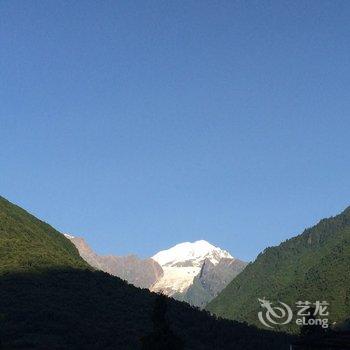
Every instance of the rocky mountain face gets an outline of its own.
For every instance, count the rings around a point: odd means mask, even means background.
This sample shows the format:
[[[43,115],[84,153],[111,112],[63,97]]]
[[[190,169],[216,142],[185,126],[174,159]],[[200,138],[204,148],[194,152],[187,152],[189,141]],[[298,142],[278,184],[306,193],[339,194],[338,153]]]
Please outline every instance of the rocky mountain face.
[[[215,266],[208,258],[204,261],[200,272],[194,279],[192,284],[183,296],[179,296],[180,299],[198,307],[202,308],[206,306],[208,302],[215,298],[247,265],[247,263],[238,259],[222,258]]]
[[[159,292],[198,307],[203,307],[216,296],[235,277],[244,269],[246,263],[234,258],[226,251],[212,245],[204,240],[181,243],[169,249],[161,251],[149,259],[141,259],[134,255],[122,256],[100,256],[93,251],[83,238],[73,236],[65,234],[65,236],[73,242],[83,259],[95,268],[116,276],[138,287],[147,288],[155,292]]]
[[[157,262],[152,259],[139,259],[136,255],[120,256],[115,256],[111,255],[105,256],[100,256],[93,251],[83,238],[70,236],[66,234],[65,236],[71,240],[78,250],[82,258],[92,266],[103,271],[127,281],[137,287],[144,288],[149,288],[158,280],[162,277],[163,273],[162,267]]]
[[[210,294],[214,296],[226,286],[235,277],[244,269],[247,263],[237,259],[223,258],[215,266],[211,261],[206,259],[203,264],[200,274],[196,278],[201,284]]]

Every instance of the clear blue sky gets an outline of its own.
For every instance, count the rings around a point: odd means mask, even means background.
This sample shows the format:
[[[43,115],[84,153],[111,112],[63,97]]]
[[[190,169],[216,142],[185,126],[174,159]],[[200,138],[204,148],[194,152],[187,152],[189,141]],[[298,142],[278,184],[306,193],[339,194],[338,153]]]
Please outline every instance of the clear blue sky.
[[[297,234],[323,217],[336,214],[350,204],[350,1],[0,1],[0,190],[2,195],[17,203],[64,232],[83,236],[100,253],[126,254],[131,251],[145,257],[179,242],[205,239],[228,250],[241,259],[253,259],[259,251]]]

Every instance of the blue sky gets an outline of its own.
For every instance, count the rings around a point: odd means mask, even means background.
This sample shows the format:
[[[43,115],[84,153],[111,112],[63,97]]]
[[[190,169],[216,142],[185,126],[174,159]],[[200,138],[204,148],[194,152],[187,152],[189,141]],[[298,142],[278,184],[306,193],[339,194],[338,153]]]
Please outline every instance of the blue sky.
[[[82,236],[100,253],[126,254],[132,252],[145,257],[179,242],[205,239],[230,251],[233,255],[246,260],[253,259],[259,251],[297,234],[323,217],[336,214],[350,204],[350,113],[350,3],[346,1],[41,1],[11,1],[0,1],[0,193],[64,232]]]

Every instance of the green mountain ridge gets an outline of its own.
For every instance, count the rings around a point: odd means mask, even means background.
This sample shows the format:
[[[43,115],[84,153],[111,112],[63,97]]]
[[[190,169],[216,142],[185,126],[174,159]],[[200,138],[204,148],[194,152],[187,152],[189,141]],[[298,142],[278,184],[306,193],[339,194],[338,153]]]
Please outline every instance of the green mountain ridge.
[[[275,332],[265,331],[240,323],[216,318],[187,304],[157,295],[146,290],[134,287],[121,280],[106,273],[94,270],[85,263],[72,243],[49,225],[41,221],[17,206],[0,197],[0,348],[8,350],[17,349],[40,349],[45,350],[68,349],[142,349],[142,339],[146,338],[156,342],[151,350],[166,348],[156,339],[148,336],[156,331],[153,315],[156,302],[161,297],[167,305],[166,319],[173,334],[184,343],[183,349],[195,350],[225,349],[254,350],[288,349],[290,337]]]
[[[73,244],[60,233],[48,224],[38,219],[21,208],[11,203],[4,198],[0,196],[0,273],[28,270],[47,268],[53,266],[58,267],[89,268],[89,266],[80,256],[78,251]]]
[[[349,317],[350,313],[350,206],[340,214],[334,217],[322,220],[315,226],[306,230],[301,234],[282,243],[278,246],[265,249],[254,262],[249,264],[242,273],[235,278],[214,300],[207,305],[206,309],[219,316],[229,319],[241,321],[261,327],[257,314],[261,309],[257,298],[265,298],[273,302],[282,301],[290,305],[295,311],[295,302],[300,301],[326,301],[330,304],[328,308],[330,322],[340,322]],[[292,323],[287,326],[281,327],[284,331],[297,332],[296,324]]]

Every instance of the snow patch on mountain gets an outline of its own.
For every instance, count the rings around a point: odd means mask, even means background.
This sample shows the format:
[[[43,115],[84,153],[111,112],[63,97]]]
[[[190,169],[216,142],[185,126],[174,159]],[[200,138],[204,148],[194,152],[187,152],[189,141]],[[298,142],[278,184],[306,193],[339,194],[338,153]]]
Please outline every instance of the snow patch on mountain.
[[[199,240],[192,243],[190,242],[186,242],[178,244],[171,248],[170,249],[161,251],[153,256],[152,259],[158,262],[162,267],[169,266],[185,266],[186,263],[192,266],[198,266],[200,267],[205,259],[209,259],[215,266],[222,258],[229,258],[233,259],[233,257],[226,251],[214,246],[208,242],[204,240]]]

